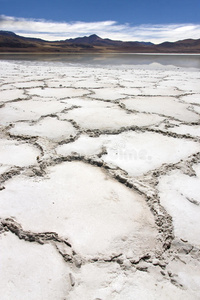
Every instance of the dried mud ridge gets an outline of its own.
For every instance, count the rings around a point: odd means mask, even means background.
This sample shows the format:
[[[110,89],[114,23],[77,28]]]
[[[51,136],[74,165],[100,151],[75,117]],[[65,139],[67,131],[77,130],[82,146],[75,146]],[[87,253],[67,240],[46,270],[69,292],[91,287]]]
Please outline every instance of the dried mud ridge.
[[[27,231],[13,218],[0,218],[0,234],[11,232],[24,241],[37,243],[43,245],[48,243],[52,244],[67,264],[70,264],[72,270],[78,270],[83,264],[108,263],[118,263],[123,271],[131,268],[136,269],[142,272],[148,272],[149,268],[153,268],[165,278],[178,287],[184,289],[184,286],[177,280],[177,276],[170,271],[168,265],[171,260],[182,260],[187,263],[189,259],[200,260],[200,249],[184,240],[179,240],[175,238],[172,218],[161,204],[157,187],[160,177],[169,173],[174,170],[179,170],[185,174],[192,177],[196,176],[193,166],[200,162],[200,152],[194,153],[185,159],[173,164],[163,164],[158,168],[149,171],[140,176],[133,177],[129,176],[127,172],[114,165],[106,163],[102,158],[107,152],[105,146],[99,154],[88,156],[75,153],[71,155],[64,156],[56,154],[54,150],[57,146],[72,143],[77,140],[83,134],[94,138],[103,135],[117,135],[126,132],[134,131],[138,133],[144,133],[149,132],[177,139],[183,139],[200,143],[200,138],[189,134],[180,134],[168,131],[170,127],[171,122],[179,122],[180,125],[200,125],[200,120],[197,122],[185,122],[172,117],[157,113],[154,114],[166,119],[160,123],[154,126],[128,126],[115,129],[87,129],[83,128],[74,120],[66,117],[66,119],[60,119],[59,114],[68,112],[81,107],[77,105],[72,105],[71,107],[51,114],[44,115],[35,120],[20,120],[10,124],[11,125],[1,127],[1,138],[5,138],[12,141],[18,141],[30,145],[39,150],[40,154],[36,159],[35,164],[27,167],[20,167],[14,166],[0,175],[0,194],[6,187],[6,182],[11,179],[20,175],[35,177],[47,177],[47,167],[57,165],[65,162],[80,161],[100,168],[112,178],[143,196],[154,217],[158,232],[157,241],[159,246],[156,251],[141,256],[128,259],[120,252],[108,257],[101,255],[88,258],[82,257],[74,250],[71,241],[60,236],[55,232],[44,232],[38,233]],[[76,134],[72,135],[67,139],[55,142],[44,137],[32,136],[17,134],[11,134],[10,130],[18,122],[23,122],[34,125],[48,117],[69,122],[76,130]],[[123,111],[129,114],[139,113],[139,111],[128,109],[120,100],[126,99],[131,95],[126,95],[116,100],[107,100],[95,98],[86,98],[91,101],[107,102],[115,104]],[[23,90],[27,98],[19,98],[0,104],[0,109],[4,108],[6,104],[31,100],[34,95],[30,96],[28,93],[28,87]],[[70,281],[73,288],[76,284],[76,279],[72,273],[69,273]],[[37,86],[43,89],[49,87],[45,80],[41,80],[42,85]],[[85,88],[86,93],[82,97],[92,96],[95,93]],[[199,204],[194,198],[186,198],[192,204],[198,206]],[[165,124],[166,131],[158,128],[161,123]],[[179,96],[191,95],[194,93],[186,93]],[[147,115],[153,114],[152,113],[141,112]],[[160,81],[161,82],[167,78],[163,77]],[[138,95],[146,97],[149,95]],[[60,100],[69,99],[66,97]],[[190,104],[198,105],[195,102]],[[0,87],[4,87],[2,83]]]
[[[60,238],[57,233],[53,232],[35,233],[33,233],[29,231],[24,231],[21,225],[17,223],[17,222],[10,218],[8,218],[4,220],[1,220],[1,226],[0,230],[3,232],[5,231],[9,231],[13,233],[21,239],[22,239],[29,242],[35,242],[41,244],[47,243],[50,241],[55,242],[64,243],[69,247],[71,247],[70,243],[65,240]]]
[[[147,253],[139,258],[139,256],[129,259],[121,253],[116,255],[107,257],[103,256],[98,256],[88,259],[82,257],[74,251],[72,246],[67,240],[60,237],[54,232],[48,232],[36,233],[29,231],[24,231],[21,225],[11,218],[1,219],[0,230],[0,234],[7,232],[11,232],[21,239],[27,242],[34,242],[41,245],[49,243],[53,245],[58,252],[63,258],[63,260],[71,266],[72,271],[75,275],[69,272],[69,278],[72,288],[76,285],[76,277],[77,270],[81,268],[82,265],[89,264],[118,263],[122,271],[130,270],[131,269],[143,272],[149,272],[149,268],[154,268],[154,271],[160,273],[165,280],[169,280],[171,283],[179,288],[184,289],[184,287],[177,279],[177,275],[171,272],[168,264],[169,256],[174,259],[182,261],[185,263],[191,259],[196,259],[200,261],[200,249],[182,240],[172,242],[170,251],[167,251],[161,255]],[[60,247],[61,244],[65,246],[64,250],[63,252],[63,247]]]
[[[122,268],[126,269],[127,259],[124,259],[123,254],[124,253],[120,253],[116,255],[107,257],[103,256],[98,257],[96,256],[92,258],[88,259],[82,257],[76,253],[73,249],[72,245],[65,239],[59,237],[57,233],[53,232],[48,232],[36,233],[29,231],[23,230],[22,226],[13,219],[12,218],[2,219],[1,218],[0,231],[1,234],[9,231],[14,234],[19,238],[27,242],[34,242],[42,245],[49,243],[53,244],[65,261],[66,262],[72,264],[76,268],[80,268],[82,264],[91,263],[98,263],[96,262],[103,263],[101,262],[111,263],[115,262],[119,264]],[[165,269],[166,265],[165,261],[159,257],[159,260],[154,257],[148,253],[140,257],[130,258],[130,265],[128,265],[128,268],[133,267],[141,271],[148,271],[148,267],[151,263],[155,266],[159,266],[161,269]],[[60,244],[63,244],[68,247],[68,251],[64,251],[59,248]]]

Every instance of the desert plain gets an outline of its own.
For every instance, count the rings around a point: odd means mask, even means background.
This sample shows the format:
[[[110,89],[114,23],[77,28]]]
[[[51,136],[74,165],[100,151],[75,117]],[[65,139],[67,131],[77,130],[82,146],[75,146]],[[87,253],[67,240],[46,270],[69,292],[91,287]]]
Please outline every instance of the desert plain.
[[[0,264],[0,300],[16,300],[109,300],[200,299],[200,83],[200,68],[169,66],[154,63],[147,65],[103,65],[97,64],[87,65],[53,62],[29,61],[9,61],[5,59],[0,61]]]

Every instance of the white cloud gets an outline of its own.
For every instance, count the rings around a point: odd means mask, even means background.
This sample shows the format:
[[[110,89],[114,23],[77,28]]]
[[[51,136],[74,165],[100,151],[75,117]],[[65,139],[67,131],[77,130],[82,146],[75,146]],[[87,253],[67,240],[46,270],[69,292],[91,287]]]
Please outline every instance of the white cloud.
[[[56,22],[39,19],[32,19],[18,18],[2,15],[0,17],[0,30],[12,31],[18,34],[28,37],[35,37],[50,40],[64,40],[64,39],[87,35],[96,34],[103,38],[107,38],[126,41],[150,41],[156,43],[160,43],[166,41],[175,41],[190,38],[196,39],[200,38],[200,24],[159,24],[155,25],[151,24],[146,24],[135,26],[127,23],[121,24],[111,20],[99,22],[73,22],[69,23],[65,22]]]

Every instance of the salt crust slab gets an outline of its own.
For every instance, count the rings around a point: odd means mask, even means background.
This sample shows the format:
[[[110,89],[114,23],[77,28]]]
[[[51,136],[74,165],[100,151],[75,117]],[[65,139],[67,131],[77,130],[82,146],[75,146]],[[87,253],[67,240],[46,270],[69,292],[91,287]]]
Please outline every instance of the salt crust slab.
[[[175,233],[176,236],[181,239],[186,240],[190,243],[199,246],[200,244],[200,187],[199,183],[200,179],[199,173],[200,165],[198,165],[197,170],[197,177],[191,177],[182,173],[179,171],[174,171],[170,174],[162,177],[160,180],[158,187],[160,192],[160,196],[161,204],[165,207],[169,214],[173,217],[173,221]]]
[[[138,176],[151,170],[159,167],[164,163],[175,163],[184,158],[194,153],[199,151],[199,147],[198,143],[193,142],[160,135],[155,133],[139,133],[130,131],[116,135],[102,135],[96,138],[92,138],[84,135],[74,142],[66,145],[59,146],[56,151],[63,156],[69,155],[75,152],[82,155],[92,155],[102,153],[103,146],[108,153],[102,156],[103,160],[116,166],[117,166],[126,171],[132,176]]]
[[[147,115],[139,113],[130,114],[116,106],[109,107],[105,107],[105,103],[103,107],[96,108],[99,106],[92,106],[80,108],[75,109],[70,111],[65,114],[60,114],[59,117],[65,119],[72,119],[76,121],[82,128],[87,129],[118,129],[122,127],[131,126],[147,126],[156,124],[163,120],[163,118],[159,116]]]
[[[185,91],[193,93],[196,92],[200,92],[199,81],[199,79],[195,78],[191,72],[189,77],[187,74],[186,78],[184,75],[180,77],[178,76],[170,76],[170,75],[163,80],[163,81],[159,83],[159,87],[172,87],[180,91],[185,92]]]
[[[33,232],[54,231],[60,235],[69,238],[73,246],[74,250],[82,255],[90,255],[103,254],[107,256],[120,251],[128,251],[130,246],[136,255],[140,256],[147,251],[155,248],[157,231],[154,222],[153,216],[148,208],[144,199],[135,192],[131,191],[121,184],[112,179],[102,172],[99,168],[90,166],[81,162],[69,162],[48,168],[49,178],[37,181],[31,178],[30,179],[19,177],[10,181],[6,185],[6,189],[1,192],[0,206],[1,208],[1,217],[5,218],[11,216],[15,217],[18,222],[22,224],[25,230],[32,230]]]
[[[89,94],[89,92],[88,91],[83,89],[65,88],[45,88],[43,89],[39,88],[35,88],[33,89],[29,89],[28,92],[29,95],[37,95],[41,97],[55,97],[59,99],[71,97],[83,96],[84,95]]]
[[[190,290],[190,292],[179,288],[172,284],[161,276],[159,271],[157,274],[153,269],[149,272],[142,272],[132,269],[122,272],[121,268],[118,264],[113,262],[112,264],[102,263],[104,264],[86,264],[81,268],[80,273],[76,275],[77,287],[71,292],[70,292],[67,299],[72,300],[86,300],[90,299],[95,300],[99,299],[112,300],[134,300],[138,299],[143,300],[156,300],[154,299],[171,300],[177,299],[190,300],[199,299],[198,294],[198,290]],[[189,278],[186,273],[186,278],[189,284]],[[198,287],[198,285],[193,282],[193,286]],[[194,275],[191,279],[195,279]]]
[[[44,82],[42,81],[33,81],[30,77],[30,81],[25,81],[14,83],[13,82],[13,86],[17,87],[18,88],[22,88],[26,89],[27,88],[40,87],[44,87]]]
[[[0,164],[11,166],[13,165],[22,167],[32,165],[37,163],[36,159],[39,154],[40,156],[40,151],[36,148],[28,144],[24,143],[22,143],[4,139],[0,139]]]
[[[114,100],[121,99],[126,97],[126,95],[137,95],[141,93],[139,89],[135,88],[103,88],[94,90],[96,89],[90,90],[94,93],[88,97],[97,99],[108,100]]]
[[[158,97],[147,96],[145,97],[140,97],[129,99],[122,101],[128,109],[134,110],[142,112],[152,113],[159,114],[166,116],[172,117],[179,120],[187,122],[192,122],[199,121],[200,117],[198,114],[196,114],[188,109],[190,105],[188,105],[178,102],[176,98],[172,97]]]
[[[19,300],[25,299],[36,300],[48,299],[52,300],[57,299],[64,299],[66,296],[70,288],[69,273],[69,269],[62,258],[55,249],[54,246],[49,244],[43,245],[27,242],[21,240],[13,234],[7,233],[0,236],[0,263],[1,267],[0,278],[0,299],[4,300],[8,300],[12,299]]]
[[[0,92],[0,102],[6,102],[14,100],[19,99],[27,98],[27,96],[25,95],[23,90],[19,90],[15,89],[17,90],[4,90]]]
[[[191,107],[190,105],[190,109],[195,112],[199,114],[199,119],[200,117],[200,106],[194,105],[192,105]]]
[[[200,137],[200,125],[194,126],[196,125],[178,125],[180,126],[176,126],[173,128],[168,129],[168,131],[174,132],[178,134],[188,134],[194,137]]]
[[[40,98],[41,99],[28,100],[24,100],[17,102],[6,104],[5,107],[1,108],[0,110],[0,114],[1,124],[3,125],[7,125],[13,122],[25,120],[29,121],[32,120],[36,120],[40,118],[41,116],[50,114],[54,114],[60,112],[65,109],[70,107],[72,105],[67,105],[66,103],[62,103],[59,101],[53,100],[55,101],[49,101],[45,98],[44,100]]]
[[[58,141],[56,142],[62,141],[67,139],[71,136],[73,136],[76,134],[76,130],[71,123],[65,121],[61,121],[56,118],[48,117],[46,117],[40,121],[35,124],[28,124],[24,122],[18,123],[15,126],[15,127],[10,130],[10,133],[14,135],[19,135],[38,136],[45,137],[52,140],[53,141]]]
[[[199,151],[199,144],[194,142],[189,141],[182,139],[178,139],[160,135],[155,133],[142,133],[129,132],[123,133],[116,139],[114,135],[111,142],[107,144],[108,153],[102,157],[107,162],[112,163],[127,171],[130,175],[135,176],[141,175],[146,172],[150,170],[158,168],[164,163],[176,163],[180,160],[194,153]]]
[[[185,257],[183,257],[183,260],[179,259],[180,260],[171,260],[166,269],[175,274],[179,282],[183,287],[184,285],[184,289],[187,290],[188,298],[191,299],[199,299],[200,281],[200,274],[199,270],[200,268],[200,264],[199,260],[194,259],[190,257],[187,257],[187,261]]]
[[[199,94],[194,94],[182,96],[180,99],[185,102],[187,103],[191,103],[200,104],[200,91]]]
[[[141,90],[141,94],[155,96],[170,96],[181,95],[182,93],[182,92],[177,90],[176,88],[162,87],[157,86],[152,88],[153,87],[143,88]]]

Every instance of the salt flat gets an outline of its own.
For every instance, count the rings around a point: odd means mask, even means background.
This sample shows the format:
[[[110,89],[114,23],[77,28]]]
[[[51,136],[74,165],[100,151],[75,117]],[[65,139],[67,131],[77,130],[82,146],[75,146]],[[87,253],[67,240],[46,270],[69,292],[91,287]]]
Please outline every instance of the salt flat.
[[[198,69],[185,69],[154,64],[150,66],[90,66],[22,61],[0,61],[0,262],[0,300],[15,299],[47,300],[63,299],[75,300],[184,299],[199,299],[200,281],[200,147],[200,73]]]

